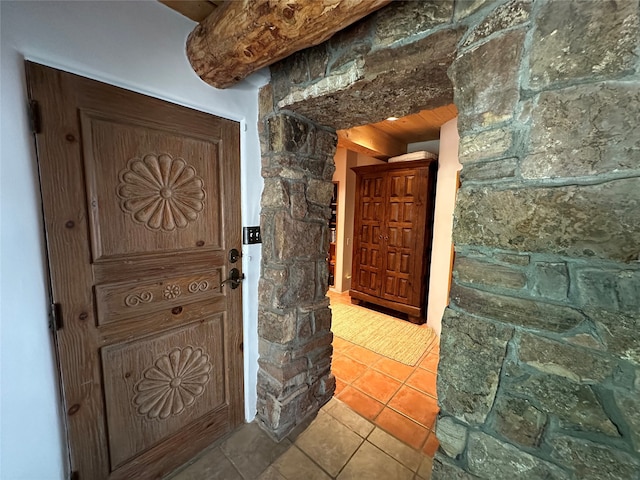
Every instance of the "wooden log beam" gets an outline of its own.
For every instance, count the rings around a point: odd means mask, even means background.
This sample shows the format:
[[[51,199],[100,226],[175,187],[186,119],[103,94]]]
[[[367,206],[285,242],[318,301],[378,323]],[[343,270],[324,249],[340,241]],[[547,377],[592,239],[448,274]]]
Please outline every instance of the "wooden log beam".
[[[322,43],[337,32],[390,2],[392,0],[239,0],[226,3],[217,8],[192,31],[187,40],[187,56],[195,72],[206,82],[218,88],[226,88],[261,68],[272,64],[300,50]]]

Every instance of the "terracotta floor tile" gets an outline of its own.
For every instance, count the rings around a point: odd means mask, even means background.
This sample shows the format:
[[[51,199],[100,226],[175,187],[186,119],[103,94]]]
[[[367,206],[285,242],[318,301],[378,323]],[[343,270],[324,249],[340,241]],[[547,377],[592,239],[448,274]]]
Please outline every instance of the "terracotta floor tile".
[[[348,350],[347,355],[356,360],[370,366],[376,363],[384,357],[372,351],[362,347],[358,345],[354,345]]]
[[[365,394],[352,386],[348,386],[339,394],[338,398],[359,414],[370,420],[374,420],[385,406],[373,398]]]
[[[439,446],[439,443],[437,438],[435,432],[431,432],[423,448],[423,453],[429,457],[433,457]]]
[[[428,435],[429,431],[425,428],[402,415],[389,408],[385,408],[374,421],[378,426],[400,440],[416,449],[420,449]]]
[[[390,376],[400,381],[405,381],[415,368],[385,357],[382,357],[372,368]]]
[[[350,383],[362,375],[367,370],[367,366],[348,357],[343,355],[338,355],[333,359],[332,366],[332,373],[346,383]]]
[[[439,360],[439,354],[435,353],[431,350],[424,358],[420,363],[419,366],[422,368],[434,373],[437,373],[437,369]]]
[[[343,354],[347,352],[351,348],[355,345],[348,341],[336,336],[334,336],[332,344],[333,344],[334,354],[338,353]]]
[[[342,390],[348,385],[336,376],[336,388],[334,393],[334,397],[335,396],[339,395]]]
[[[436,374],[428,371],[421,368],[417,368],[406,381],[405,383],[415,388],[436,398],[437,398],[436,381]]]
[[[393,396],[400,386],[401,383],[385,374],[369,369],[356,380],[353,383],[354,386],[379,401],[385,403]]]
[[[431,426],[438,412],[437,400],[419,391],[405,385],[404,384],[389,402],[387,406],[392,408],[409,417],[427,428]]]

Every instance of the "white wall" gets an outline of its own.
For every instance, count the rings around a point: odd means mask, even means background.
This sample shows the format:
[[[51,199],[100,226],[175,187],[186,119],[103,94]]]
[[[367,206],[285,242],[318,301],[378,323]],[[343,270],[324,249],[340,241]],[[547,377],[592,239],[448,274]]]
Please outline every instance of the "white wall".
[[[427,312],[427,324],[431,327],[440,335],[442,318],[445,308],[449,302],[449,289],[451,274],[452,235],[454,209],[457,189],[458,173],[462,167],[458,159],[458,147],[459,137],[457,127],[457,117],[441,126],[440,135],[440,147],[436,189],[435,212],[434,218],[432,251]]]
[[[263,71],[228,90],[217,90],[200,81],[190,67],[185,55],[185,39],[195,24],[155,1],[104,2],[2,1],[0,5],[0,107],[1,155],[0,206],[0,479],[5,480],[58,480],[63,478],[66,464],[53,351],[47,324],[47,287],[39,191],[32,138],[28,130],[24,73],[25,58],[241,122],[246,129],[242,128],[242,205],[243,225],[259,225],[259,198],[263,185],[260,173],[260,154],[257,130],[257,88],[269,79]],[[247,420],[255,416],[257,363],[257,287],[261,246],[243,246],[243,265],[247,278],[244,284],[245,409]]]

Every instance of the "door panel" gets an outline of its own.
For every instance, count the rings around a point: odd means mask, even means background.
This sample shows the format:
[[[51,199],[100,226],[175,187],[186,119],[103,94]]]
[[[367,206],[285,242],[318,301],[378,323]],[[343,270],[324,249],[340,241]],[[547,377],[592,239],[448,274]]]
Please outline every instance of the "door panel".
[[[186,461],[243,421],[242,334],[241,288],[233,290],[221,284],[231,267],[226,253],[232,248],[241,249],[239,126],[233,122],[46,67],[27,62],[30,98],[40,104],[43,131],[36,136],[51,279],[52,300],[60,305],[64,322],[55,335],[64,400],[72,469],[90,480],[159,478]]]
[[[425,219],[420,217],[417,212],[422,211],[427,197],[427,168],[421,169],[403,169],[391,173],[388,178],[389,190],[388,220],[386,230],[385,280],[381,294],[384,299],[409,305],[418,306],[422,303],[421,294],[423,252],[417,247],[423,244],[424,238]]]
[[[105,374],[105,398],[111,463],[116,468],[170,435],[174,434],[186,424],[198,419],[211,410],[223,406],[226,396],[224,376],[225,368],[224,350],[222,340],[224,336],[224,319],[222,313],[195,323],[151,337],[102,348],[102,367]]]
[[[217,143],[183,135],[173,134],[132,119],[118,118],[96,118],[96,114],[82,112],[82,129],[88,196],[91,207],[94,260],[184,249],[221,249],[220,175]]]

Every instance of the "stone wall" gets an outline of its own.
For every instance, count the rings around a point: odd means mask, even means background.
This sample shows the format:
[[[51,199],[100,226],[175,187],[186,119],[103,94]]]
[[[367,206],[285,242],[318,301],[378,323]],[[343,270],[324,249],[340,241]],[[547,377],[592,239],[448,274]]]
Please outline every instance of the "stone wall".
[[[264,265],[260,302],[262,343],[260,389],[261,419],[279,417],[264,423],[278,432],[311,410],[308,398],[325,399],[331,389],[331,375],[318,376],[313,358],[305,357],[305,337],[320,342],[331,334],[301,327],[307,311],[326,312],[323,261],[327,236],[322,212],[331,197],[320,185],[331,177],[315,160],[331,171],[331,135],[316,125],[342,128],[379,120],[399,111],[403,114],[443,105],[453,98],[459,110],[460,158],[463,167],[454,228],[456,255],[452,300],[443,320],[438,388],[441,411],[436,432],[441,443],[434,465],[433,479],[507,478],[640,479],[640,111],[640,8],[638,0],[597,1],[581,0],[460,0],[456,1],[395,2],[319,46],[300,52],[272,68],[272,84],[263,91],[263,141],[266,187],[263,197]],[[298,392],[314,391],[314,378],[325,378],[313,397]],[[295,409],[284,412],[290,398],[303,398]],[[286,243],[304,230],[308,241]],[[317,351],[328,363],[329,346]],[[273,376],[263,364],[279,364]],[[298,222],[318,225],[306,231]],[[277,338],[265,340],[264,330]]]

